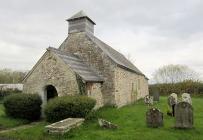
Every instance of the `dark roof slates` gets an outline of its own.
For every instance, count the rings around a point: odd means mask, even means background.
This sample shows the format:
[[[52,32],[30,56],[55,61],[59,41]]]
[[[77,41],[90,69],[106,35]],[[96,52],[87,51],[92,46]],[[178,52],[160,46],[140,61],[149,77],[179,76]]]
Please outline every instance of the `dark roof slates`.
[[[96,36],[90,34],[86,34],[93,42],[99,46],[102,51],[110,57],[113,61],[119,65],[120,65],[124,67],[137,73],[137,74],[144,75],[142,72],[123,55],[105,43],[99,39],[95,37]]]

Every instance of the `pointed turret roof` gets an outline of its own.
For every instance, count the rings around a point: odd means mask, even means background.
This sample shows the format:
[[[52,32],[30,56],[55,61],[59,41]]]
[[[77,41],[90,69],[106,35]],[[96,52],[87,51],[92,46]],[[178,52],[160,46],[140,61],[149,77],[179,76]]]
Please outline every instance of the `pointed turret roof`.
[[[86,18],[91,21],[95,26],[96,24],[93,20],[89,18],[83,10],[82,10],[80,11],[71,17],[67,19],[67,21],[71,21],[82,18]]]

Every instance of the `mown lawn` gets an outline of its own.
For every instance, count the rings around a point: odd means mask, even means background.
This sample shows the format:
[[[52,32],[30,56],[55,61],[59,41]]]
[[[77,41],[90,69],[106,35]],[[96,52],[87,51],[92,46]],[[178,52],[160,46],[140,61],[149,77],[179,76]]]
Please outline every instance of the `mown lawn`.
[[[167,98],[162,96],[159,103],[154,106],[158,106],[163,113],[164,111],[164,127],[160,128],[147,128],[145,121],[145,115],[147,107],[141,100],[133,105],[127,106],[119,109],[108,107],[99,110],[98,116],[113,122],[114,123],[119,125],[119,129],[115,130],[109,130],[103,129],[98,126],[97,120],[87,121],[79,128],[74,129],[69,133],[63,136],[57,136],[49,135],[44,132],[44,127],[48,123],[43,122],[31,128],[23,130],[6,133],[0,135],[8,138],[24,140],[30,140],[28,139],[37,140],[66,140],[64,139],[73,140],[162,140],[160,139],[169,140],[203,140],[203,98],[201,97],[197,98],[193,98],[194,116],[195,128],[188,130],[179,130],[173,128],[174,124],[174,118],[170,117],[166,115],[167,107]]]

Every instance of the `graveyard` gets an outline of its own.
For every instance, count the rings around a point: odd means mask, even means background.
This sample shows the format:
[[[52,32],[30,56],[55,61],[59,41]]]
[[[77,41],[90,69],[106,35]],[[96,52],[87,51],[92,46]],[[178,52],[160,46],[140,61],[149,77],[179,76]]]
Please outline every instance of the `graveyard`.
[[[104,1],[96,0],[64,0],[60,1],[54,0],[39,0],[1,1],[0,8],[1,12],[0,33],[0,140],[163,140],[203,140],[203,38],[203,17],[203,0],[174,1],[127,0],[129,1],[115,0]]]
[[[202,122],[203,114],[203,101],[202,103],[203,97],[192,97],[192,104],[194,116],[194,123],[192,129],[179,129],[175,128],[175,118],[167,115],[168,107],[168,96],[161,96],[159,102],[155,102],[153,106],[154,108],[158,108],[163,114],[163,126],[157,127],[148,127],[146,123],[146,113],[149,107],[144,103],[143,99],[131,105],[126,106],[118,109],[113,107],[104,107],[95,112],[91,119],[87,120],[79,127],[73,129],[67,133],[63,135],[51,135],[45,132],[45,126],[49,125],[49,123],[42,121],[38,122],[35,124],[30,124],[30,128],[22,129],[0,133],[0,138],[11,139],[16,139],[25,140],[29,139],[36,140],[42,139],[51,140],[63,140],[67,139],[74,140],[95,140],[93,139],[102,140],[121,140],[125,139],[132,140],[150,140],[159,139],[172,140],[170,139],[177,140],[183,139],[186,140],[197,140],[203,139],[203,120]],[[101,128],[98,123],[98,118],[102,118],[109,121],[118,126],[119,127],[115,129],[111,129]],[[10,123],[9,128],[22,125],[22,124],[26,123],[19,120],[12,120]],[[0,119],[2,119],[0,126],[4,127],[7,124],[2,122],[7,121],[3,119],[5,117],[2,110],[3,109],[1,105],[1,110]]]

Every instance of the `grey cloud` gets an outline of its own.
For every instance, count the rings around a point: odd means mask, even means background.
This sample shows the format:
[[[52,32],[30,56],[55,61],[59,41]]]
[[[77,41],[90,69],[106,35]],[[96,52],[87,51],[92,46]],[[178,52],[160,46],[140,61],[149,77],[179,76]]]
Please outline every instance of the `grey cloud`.
[[[19,1],[13,0],[9,0],[5,1],[2,1],[0,7],[0,50],[0,67],[8,67],[22,69],[30,69],[49,45],[56,47],[58,47],[67,36],[68,26],[66,19],[82,9],[97,23],[95,30],[96,35],[116,49],[122,52],[126,55],[130,54],[133,61],[140,69],[150,77],[155,69],[165,64],[176,63],[186,64],[195,69],[203,76],[202,64],[203,66],[203,58],[199,52],[202,51],[203,45],[202,39],[203,29],[203,22],[202,18],[203,14],[203,2],[200,0],[148,0],[127,0],[129,1],[119,0],[62,0],[59,1],[55,0],[23,0]]]

